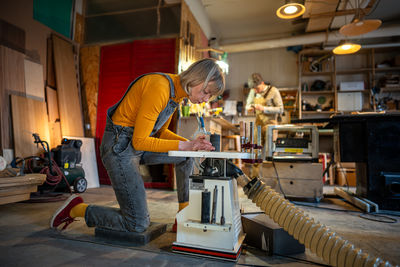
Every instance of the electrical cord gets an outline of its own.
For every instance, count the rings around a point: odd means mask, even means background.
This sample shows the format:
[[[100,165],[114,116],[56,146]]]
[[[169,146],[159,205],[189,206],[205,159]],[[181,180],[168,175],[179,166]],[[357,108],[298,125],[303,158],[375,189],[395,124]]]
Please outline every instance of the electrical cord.
[[[272,159],[272,162],[276,176],[278,182],[279,188],[282,193],[282,195],[283,195],[286,200],[287,198],[282,188],[279,176],[277,170],[276,165],[275,167],[275,163]]]
[[[395,218],[390,217],[386,214],[377,212],[371,213],[363,213],[360,212],[362,211],[349,210],[337,209],[322,207],[320,207],[316,205],[302,203],[294,201],[291,201],[291,203],[301,206],[303,206],[321,209],[326,210],[342,212],[351,213],[360,213],[358,216],[363,219],[379,222],[384,223],[396,223],[399,221]],[[391,216],[400,216],[400,215],[396,215],[394,214]]]
[[[292,256],[286,255],[275,253],[273,254],[278,256],[287,258],[295,260],[299,262],[309,263],[310,264],[314,264],[320,266],[325,266],[329,267],[331,265],[328,265],[312,261],[298,258]]]

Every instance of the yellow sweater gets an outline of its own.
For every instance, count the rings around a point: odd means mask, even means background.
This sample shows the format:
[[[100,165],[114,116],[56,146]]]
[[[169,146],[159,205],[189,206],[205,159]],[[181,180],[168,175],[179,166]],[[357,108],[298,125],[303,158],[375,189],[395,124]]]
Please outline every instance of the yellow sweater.
[[[179,136],[167,129],[172,117],[172,115],[154,137],[150,137],[151,132],[160,113],[166,107],[170,97],[170,88],[168,79],[162,75],[156,74],[151,74],[143,77],[134,84],[120,104],[112,117],[113,123],[121,126],[134,127],[134,133],[132,139],[132,144],[135,149],[140,151],[167,152],[170,150],[178,150],[179,142],[188,140]],[[175,87],[175,98],[172,99],[178,103],[184,98],[188,96],[181,86],[179,76],[174,74],[167,74],[172,80]]]

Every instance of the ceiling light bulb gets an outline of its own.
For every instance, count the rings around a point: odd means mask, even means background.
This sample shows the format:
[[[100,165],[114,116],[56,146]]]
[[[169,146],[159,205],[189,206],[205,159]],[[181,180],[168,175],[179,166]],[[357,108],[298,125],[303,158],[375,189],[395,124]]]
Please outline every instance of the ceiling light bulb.
[[[361,49],[361,45],[353,43],[345,43],[341,45],[340,45],[333,49],[333,53],[336,54],[340,55],[347,54],[351,54],[356,52]]]
[[[282,6],[276,11],[276,15],[280,18],[285,19],[290,19],[298,17],[304,14],[305,10],[305,9],[304,5],[297,3],[289,3],[291,4],[286,4]]]
[[[342,44],[342,49],[344,50],[348,50],[353,46],[349,44],[344,44],[343,46]]]
[[[288,7],[284,8],[284,13],[289,14],[295,14],[293,13],[297,12],[298,8],[296,6],[290,5],[291,6],[286,6]]]

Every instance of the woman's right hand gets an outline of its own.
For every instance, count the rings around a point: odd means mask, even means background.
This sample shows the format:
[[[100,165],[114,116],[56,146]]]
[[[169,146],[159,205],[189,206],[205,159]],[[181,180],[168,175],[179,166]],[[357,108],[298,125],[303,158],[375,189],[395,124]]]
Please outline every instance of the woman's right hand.
[[[211,143],[204,138],[207,138],[203,135],[199,136],[194,140],[190,141],[180,141],[179,144],[179,150],[182,151],[194,151],[201,150],[210,151],[215,150],[215,146],[214,148]]]

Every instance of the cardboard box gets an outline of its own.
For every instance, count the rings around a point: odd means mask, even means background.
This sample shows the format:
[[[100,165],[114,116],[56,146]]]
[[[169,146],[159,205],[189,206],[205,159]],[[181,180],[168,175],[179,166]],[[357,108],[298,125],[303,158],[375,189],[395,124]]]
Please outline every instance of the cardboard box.
[[[340,92],[336,95],[338,95],[338,110],[341,111],[360,111],[362,110],[363,100],[362,93],[360,92]]]
[[[347,186],[355,187],[356,185],[356,170],[353,168],[337,168],[336,171],[336,184],[340,186],[344,186],[349,185]]]
[[[361,91],[365,89],[364,82],[362,81],[357,81],[355,82],[340,82],[340,91]]]

